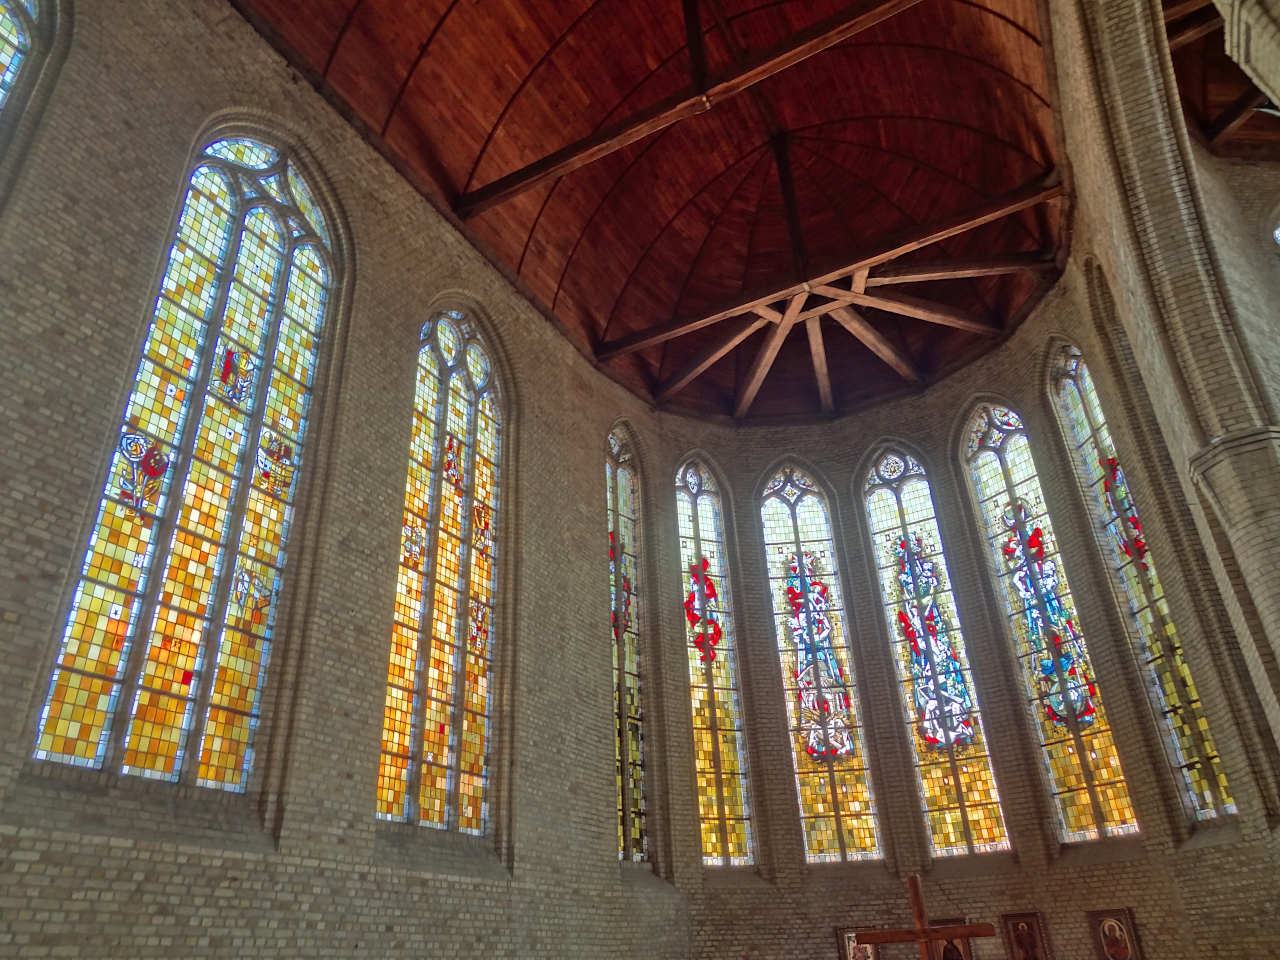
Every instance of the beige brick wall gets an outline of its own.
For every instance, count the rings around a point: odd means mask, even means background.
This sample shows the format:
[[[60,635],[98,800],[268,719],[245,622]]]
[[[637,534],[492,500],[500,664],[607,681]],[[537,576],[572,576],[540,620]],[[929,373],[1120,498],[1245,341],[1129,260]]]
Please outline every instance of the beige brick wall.
[[[0,956],[161,957],[831,957],[836,925],[907,924],[902,875],[920,869],[934,916],[1042,910],[1058,960],[1090,957],[1085,910],[1132,905],[1149,957],[1264,956],[1277,950],[1274,728],[1268,716],[1270,621],[1280,590],[1264,591],[1269,542],[1220,549],[1187,465],[1208,439],[1206,424],[1258,425],[1265,409],[1222,339],[1221,322],[1249,296],[1229,270],[1206,281],[1203,266],[1230,241],[1192,217],[1196,170],[1179,144],[1167,87],[1144,88],[1116,63],[1143,55],[1149,3],[1053,4],[1057,63],[1077,199],[1072,267],[1024,327],[984,359],[916,396],[820,426],[743,428],[659,414],[597,372],[221,0],[96,0],[76,5],[75,37],[0,217],[0,491],[0,780]],[[191,151],[220,118],[252,119],[309,150],[345,212],[351,277],[316,406],[252,792],[237,798],[29,761],[32,732]],[[499,648],[497,836],[491,845],[372,819],[372,804],[411,407],[416,329],[435,303],[472,302],[504,372],[507,406]],[[1026,420],[1144,831],[1138,840],[1058,849],[998,601],[956,454],[963,418],[980,395],[1007,400]],[[856,483],[883,438],[917,448],[929,470],[1014,848],[1013,854],[929,863]],[[758,524],[758,489],[782,455],[793,455],[828,485],[886,857],[885,863],[805,866]],[[1237,824],[1188,835],[1108,578],[1045,394],[1044,365],[1055,334],[1084,348],[1101,390],[1240,808]],[[760,869],[703,871],[699,858],[672,474],[696,450],[725,477]],[[607,430],[621,416],[636,433],[647,523],[642,591],[652,867],[616,863],[602,449]],[[1115,292],[1115,318],[1094,315],[1083,263],[1099,261]],[[1095,147],[1119,121],[1131,124],[1116,152]],[[977,956],[1002,957],[999,943],[984,943]]]

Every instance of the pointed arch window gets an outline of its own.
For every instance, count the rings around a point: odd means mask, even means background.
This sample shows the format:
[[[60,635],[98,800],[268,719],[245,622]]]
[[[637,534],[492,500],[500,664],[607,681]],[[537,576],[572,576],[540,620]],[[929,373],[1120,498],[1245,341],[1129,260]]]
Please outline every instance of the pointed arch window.
[[[48,8],[54,0],[0,0],[0,116],[21,109],[22,93],[29,88],[33,73],[38,69],[37,58],[43,54],[41,17],[53,15]]]
[[[810,477],[791,467],[782,468],[766,486],[760,508],[769,585],[790,727],[794,770],[808,861],[813,862],[873,859],[880,856],[875,807],[855,684],[844,629],[846,619],[827,504]]]
[[[1057,411],[1076,455],[1092,513],[1108,546],[1114,576],[1128,603],[1131,621],[1141,642],[1139,653],[1148,679],[1146,686],[1157,715],[1161,718],[1168,759],[1181,780],[1183,797],[1198,820],[1237,812],[1204,710],[1179,640],[1134,499],[1129,488],[1086,363],[1077,347],[1065,344],[1060,351],[1052,372]]]
[[[688,642],[687,652],[691,694],[700,829],[704,865],[742,865],[754,863],[747,757],[738,673],[733,610],[730,596],[721,498],[712,473],[696,460],[688,462],[675,477],[682,568],[686,594],[684,605]]]
[[[1008,850],[1009,842],[961,626],[956,610],[928,477],[919,462],[906,453],[890,450],[879,457],[864,481],[864,496],[888,628],[893,642],[921,799],[934,856]]]
[[[1006,408],[982,403],[968,421],[966,459],[996,574],[997,586],[1005,600],[1028,700],[1035,717],[1043,761],[1053,788],[1062,840],[1072,842],[1137,832],[1138,823],[1085,643],[1085,634],[1075,607],[1052,523],[1031,454],[1027,431],[1019,415]]]
[[[334,272],[326,226],[306,181],[288,152],[253,139],[222,139],[209,144],[194,166],[93,525],[42,713],[34,757],[235,791],[246,787],[283,576],[310,399]]]
[[[500,419],[489,356],[465,314],[452,310],[436,314],[420,329],[414,409],[376,801],[377,817],[476,835],[485,833],[488,823],[488,756],[491,704],[491,628],[494,607]]]
[[[640,606],[639,602],[640,494],[634,464],[634,454],[628,434],[620,428],[609,433],[605,468],[606,478],[609,564],[612,607],[612,643],[614,687],[616,777],[618,790],[619,859],[641,861],[647,859],[646,817],[643,751],[644,744],[639,669]]]

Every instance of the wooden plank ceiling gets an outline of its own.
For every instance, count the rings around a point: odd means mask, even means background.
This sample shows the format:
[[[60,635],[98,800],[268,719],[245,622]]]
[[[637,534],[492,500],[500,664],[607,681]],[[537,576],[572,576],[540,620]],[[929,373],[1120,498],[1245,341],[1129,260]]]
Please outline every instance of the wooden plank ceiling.
[[[1056,278],[1065,211],[1037,0],[308,0],[235,0],[238,7],[439,205],[453,209],[470,238],[508,271],[612,377],[659,405],[688,412],[768,419],[832,415],[923,386],[980,354],[1009,332]]]
[[[1269,102],[1243,71],[1225,52],[1223,19],[1210,0],[1164,0],[1164,16],[1169,45],[1188,129],[1192,136],[1218,155],[1248,159],[1280,160],[1280,106]]]

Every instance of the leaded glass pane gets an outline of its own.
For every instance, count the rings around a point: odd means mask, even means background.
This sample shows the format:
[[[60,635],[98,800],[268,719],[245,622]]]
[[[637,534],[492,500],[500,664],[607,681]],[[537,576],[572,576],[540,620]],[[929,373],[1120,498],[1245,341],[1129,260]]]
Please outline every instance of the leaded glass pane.
[[[308,385],[320,345],[329,285],[306,271],[330,256],[323,248],[297,246],[279,224],[300,212],[283,199],[246,202],[245,198],[271,196],[263,181],[280,176],[286,159],[273,147],[243,138],[209,145],[193,170],[112,459],[37,735],[34,757],[92,767],[117,766],[124,773],[241,792],[247,782],[284,566],[309,398]],[[307,287],[310,329],[306,338],[285,336],[283,307]]]
[[[761,515],[771,598],[791,736],[793,764],[809,862],[875,859],[881,855],[875,820],[875,806],[856,688],[843,626],[849,619],[842,603],[838,566],[826,502],[811,479],[790,466],[775,475],[765,487]]]
[[[891,451],[880,456],[864,482],[864,494],[885,614],[905,709],[919,792],[934,856],[942,856],[1009,849],[1009,844],[971,672],[956,609],[928,479],[918,461],[903,452]]]
[[[1148,538],[1114,444],[1088,368],[1078,348],[1066,345],[1060,352],[1054,374],[1057,408],[1076,456],[1078,472],[1087,489],[1089,505],[1107,547],[1115,579],[1128,603],[1132,627],[1140,641],[1139,655],[1145,671],[1149,696],[1162,725],[1168,758],[1181,783],[1183,797],[1196,819],[1208,819],[1237,812],[1200,698],[1188,668],[1184,664],[1180,639],[1169,613]]]
[[[703,860],[706,865],[740,865],[754,863],[746,749],[735,655],[735,635],[727,573],[720,497],[712,474],[700,463],[692,460],[676,474],[676,495],[682,565],[686,594],[684,601],[700,826]]]
[[[1084,635],[1030,451],[1026,429],[1015,411],[985,404],[976,409],[968,424],[966,458],[996,576],[998,590],[1005,602],[1029,705],[1035,718],[1042,757],[1054,793],[1061,837],[1066,843],[1138,831],[1138,824],[1087,649]]]
[[[618,807],[619,859],[640,861],[647,859],[647,844],[644,782],[643,733],[639,664],[640,603],[639,598],[640,497],[630,440],[621,429],[611,432],[605,466],[606,479],[609,563],[612,607],[612,650],[614,677],[615,755]]]
[[[489,360],[470,322],[458,311],[433,316],[420,330],[414,404],[375,809],[376,817],[478,835],[488,828],[487,786],[491,719],[491,629],[494,606],[499,432],[497,404],[487,379],[474,376],[477,365],[489,370]]]

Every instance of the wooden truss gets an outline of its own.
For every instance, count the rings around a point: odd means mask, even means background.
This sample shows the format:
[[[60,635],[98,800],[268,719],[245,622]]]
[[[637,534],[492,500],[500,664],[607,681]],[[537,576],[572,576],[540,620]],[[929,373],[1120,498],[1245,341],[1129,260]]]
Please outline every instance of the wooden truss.
[[[918,384],[923,377],[912,360],[854,309],[867,307],[988,336],[997,336],[1002,329],[985,318],[944,303],[885,288],[927,281],[999,275],[1022,271],[1051,271],[1058,268],[1053,258],[1040,253],[1019,253],[982,259],[893,264],[897,258],[1062,195],[1062,185],[1055,170],[1013,191],[939,223],[891,236],[842,265],[784,288],[761,292],[713,313],[652,326],[600,344],[596,351],[596,360],[605,361],[669,341],[711,326],[720,326],[721,334],[654,390],[659,403],[672,397],[759,330],[770,327],[738,391],[734,414],[741,418],[749,410],[785,339],[797,326],[803,326],[808,339],[820,404],[826,414],[834,411],[831,382],[820,320],[828,315],[907,381]]]

